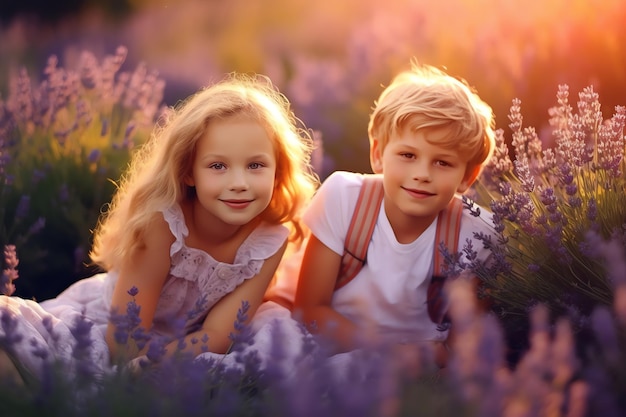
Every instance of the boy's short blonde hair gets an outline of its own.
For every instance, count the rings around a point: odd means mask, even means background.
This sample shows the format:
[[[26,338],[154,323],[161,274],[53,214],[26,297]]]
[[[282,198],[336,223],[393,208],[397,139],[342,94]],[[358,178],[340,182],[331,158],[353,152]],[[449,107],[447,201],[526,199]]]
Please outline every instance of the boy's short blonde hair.
[[[384,150],[391,136],[407,128],[413,131],[421,129],[445,129],[449,132],[438,145],[457,149],[461,155],[467,155],[467,172],[481,169],[491,156],[495,145],[495,124],[493,111],[464,80],[455,78],[434,67],[413,62],[410,70],[401,72],[381,94],[376,103],[369,122],[368,133],[371,146],[375,138],[379,143],[380,153]]]

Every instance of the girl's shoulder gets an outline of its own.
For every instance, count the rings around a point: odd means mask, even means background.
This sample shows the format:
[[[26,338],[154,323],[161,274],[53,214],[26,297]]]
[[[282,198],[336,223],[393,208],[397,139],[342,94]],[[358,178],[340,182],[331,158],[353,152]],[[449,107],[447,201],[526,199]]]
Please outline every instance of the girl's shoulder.
[[[146,228],[142,235],[144,247],[148,248],[151,253],[156,253],[156,256],[164,256],[168,251],[175,240],[168,223],[163,216],[156,214],[150,223],[150,227]]]
[[[278,224],[261,223],[253,229],[240,246],[236,256],[240,262],[242,258],[251,259],[265,259],[273,254],[283,245],[284,241],[288,238],[289,230],[286,226]],[[171,256],[179,252],[186,246],[185,241],[189,234],[189,230],[185,220],[184,208],[180,204],[176,204],[166,209],[162,210],[163,215],[161,220],[162,228],[168,230],[162,233],[169,233],[171,238],[170,255]]]
[[[161,211],[163,215],[160,221],[162,227],[169,231],[174,240],[170,248],[170,255],[171,255],[177,252],[183,247],[185,238],[189,235],[189,231],[185,222],[184,212],[179,204],[176,204]]]
[[[240,247],[237,253],[238,262],[244,259],[267,259],[280,249],[289,236],[289,229],[285,226],[266,223],[262,223],[253,230]]]

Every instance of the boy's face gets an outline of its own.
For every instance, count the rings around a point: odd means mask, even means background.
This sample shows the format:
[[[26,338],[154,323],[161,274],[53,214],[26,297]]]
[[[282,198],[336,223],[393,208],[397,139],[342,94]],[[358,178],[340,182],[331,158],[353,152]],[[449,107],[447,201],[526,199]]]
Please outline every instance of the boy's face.
[[[417,130],[403,129],[390,137],[386,147],[381,151],[381,143],[374,138],[370,152],[372,167],[375,173],[382,173],[385,192],[385,210],[397,237],[399,232],[395,227],[409,227],[419,234],[432,222],[440,211],[445,208],[457,192],[461,193],[467,190],[473,179],[471,175],[466,175],[467,167],[466,158],[456,150],[437,145],[438,139],[448,132],[440,130]]]

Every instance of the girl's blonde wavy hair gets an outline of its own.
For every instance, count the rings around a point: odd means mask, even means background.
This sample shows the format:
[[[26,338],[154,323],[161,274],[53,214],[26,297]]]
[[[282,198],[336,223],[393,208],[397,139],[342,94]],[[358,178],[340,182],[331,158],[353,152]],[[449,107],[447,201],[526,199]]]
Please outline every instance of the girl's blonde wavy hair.
[[[107,210],[103,212],[95,229],[93,246],[90,255],[93,262],[107,270],[116,269],[142,245],[144,232],[162,211],[186,199],[195,198],[195,191],[184,183],[184,178],[190,175],[198,141],[204,134],[212,120],[238,115],[249,117],[263,125],[273,143],[277,164],[274,192],[270,204],[260,217],[271,224],[284,224],[290,228],[290,242],[300,242],[306,231],[300,223],[300,213],[315,191],[320,182],[309,164],[313,145],[310,133],[293,113],[288,99],[278,91],[269,78],[260,75],[252,76],[232,73],[219,82],[196,93],[173,109],[147,142],[133,154],[127,170],[121,177],[115,194]]]
[[[495,145],[495,123],[493,111],[464,80],[455,78],[437,68],[412,61],[410,70],[399,73],[382,93],[376,102],[368,126],[368,133],[371,147],[374,138],[379,141],[381,153],[384,150],[391,136],[407,128],[415,131],[421,129],[442,129],[448,132],[438,144],[458,150],[459,154],[467,157],[467,171],[477,175],[493,153]]]

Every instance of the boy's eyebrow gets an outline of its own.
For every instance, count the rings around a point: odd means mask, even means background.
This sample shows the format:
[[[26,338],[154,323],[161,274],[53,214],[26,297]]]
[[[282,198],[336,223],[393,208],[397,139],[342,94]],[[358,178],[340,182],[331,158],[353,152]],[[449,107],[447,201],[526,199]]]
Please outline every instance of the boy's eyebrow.
[[[442,151],[435,154],[439,156],[459,157],[458,153],[456,150],[452,149],[441,148]],[[408,149],[418,151],[421,149],[417,146],[412,145],[407,143],[404,143],[399,145],[399,150]],[[436,143],[435,146],[437,146]]]
[[[440,155],[454,157],[459,157],[459,155],[458,151],[454,150],[450,149],[452,150],[446,150],[442,152],[438,152],[437,155]]]

